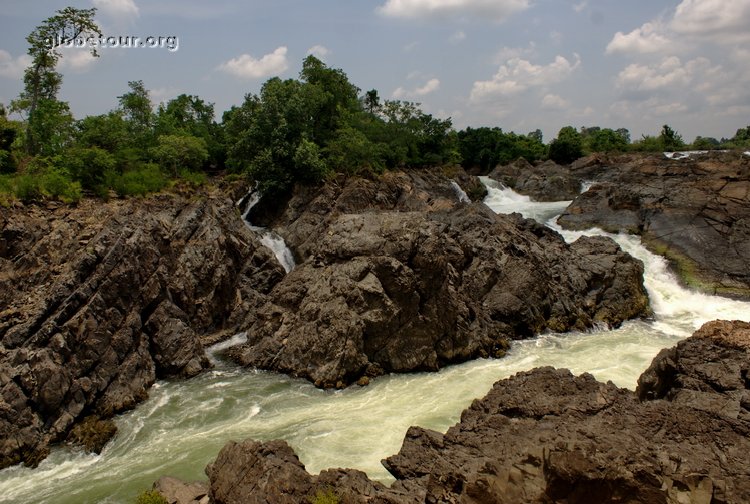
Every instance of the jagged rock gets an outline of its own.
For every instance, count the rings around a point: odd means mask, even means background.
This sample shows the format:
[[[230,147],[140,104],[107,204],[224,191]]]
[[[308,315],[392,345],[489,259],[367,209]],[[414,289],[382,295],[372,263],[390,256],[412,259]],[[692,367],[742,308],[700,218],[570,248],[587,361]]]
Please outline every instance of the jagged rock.
[[[710,153],[678,160],[671,160],[661,156],[630,156],[614,160],[605,168],[599,168],[592,178],[596,183],[585,193],[578,196],[558,220],[560,225],[569,229],[584,229],[596,226],[609,231],[641,234],[646,246],[671,260],[682,279],[692,286],[713,293],[750,298],[750,272],[746,266],[750,261],[750,158],[739,153]]]
[[[340,502],[523,503],[567,502],[572,504],[630,502],[662,504],[695,503],[750,503],[750,468],[746,463],[750,444],[750,423],[747,416],[750,360],[750,323],[713,322],[705,325],[693,337],[660,354],[640,380],[638,394],[597,381],[590,375],[573,376],[569,371],[543,367],[497,382],[489,393],[462,413],[460,422],[443,434],[417,427],[410,428],[399,453],[383,461],[397,481],[389,488],[370,482],[354,470],[323,471],[320,476],[310,476],[289,447],[282,441],[229,443],[207,470],[214,503],[265,502],[303,502],[319,489],[341,498]]]
[[[148,389],[157,377],[194,375],[209,366],[200,341],[202,335],[250,324],[268,292],[285,274],[271,252],[261,245],[243,223],[233,202],[218,192],[184,197],[173,194],[107,202],[84,200],[77,206],[30,206],[0,210],[0,434],[0,468],[20,462],[33,466],[46,456],[49,443],[62,441],[81,420],[92,415],[104,419],[129,408],[146,398]],[[83,425],[68,438],[90,444]],[[90,446],[99,449],[110,429],[101,429]]]
[[[434,371],[447,364],[479,357],[504,355],[510,340],[534,336],[545,330],[584,329],[597,322],[617,327],[624,320],[648,314],[648,299],[642,284],[642,264],[623,253],[611,239],[585,237],[569,247],[558,234],[520,216],[498,216],[482,204],[471,204],[444,211],[423,212],[373,211],[329,214],[314,240],[307,238],[303,245],[312,258],[300,265],[272,290],[271,301],[260,310],[255,324],[248,328],[248,344],[233,349],[232,356],[243,365],[278,371],[306,378],[321,387],[341,387],[385,372]],[[303,213],[298,220],[309,222]]]

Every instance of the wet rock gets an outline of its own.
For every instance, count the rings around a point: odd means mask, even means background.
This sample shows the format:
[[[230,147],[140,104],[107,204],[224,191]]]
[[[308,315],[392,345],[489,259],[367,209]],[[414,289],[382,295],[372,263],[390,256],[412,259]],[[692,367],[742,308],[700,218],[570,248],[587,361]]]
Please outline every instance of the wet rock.
[[[157,378],[193,376],[209,366],[199,338],[218,331],[227,332],[254,321],[255,311],[285,273],[274,257],[246,227],[232,201],[217,191],[188,197],[165,193],[144,199],[114,200],[106,203],[87,199],[75,206],[0,208],[0,459],[0,468],[20,462],[35,466],[46,454],[50,443],[68,439],[98,451],[113,430],[81,421],[93,416],[104,420],[145,400],[148,389]]]

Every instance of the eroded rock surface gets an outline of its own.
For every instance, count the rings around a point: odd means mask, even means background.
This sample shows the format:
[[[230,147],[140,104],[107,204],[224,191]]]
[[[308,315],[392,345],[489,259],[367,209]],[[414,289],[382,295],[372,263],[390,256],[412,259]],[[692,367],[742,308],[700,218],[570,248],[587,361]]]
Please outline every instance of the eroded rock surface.
[[[132,407],[144,399],[151,384],[162,376],[190,377],[209,366],[199,337],[253,323],[255,311],[284,273],[277,261],[243,224],[231,200],[220,194],[196,194],[190,199],[170,193],[143,199],[107,202],[84,200],[77,207],[50,205],[0,210],[0,468],[20,462],[33,466],[46,456],[49,443],[69,439],[97,451],[114,432],[112,424],[100,421]],[[70,432],[84,417],[88,421]]]
[[[321,472],[320,476],[309,475],[287,444],[281,441],[229,443],[221,452],[216,462],[207,468],[213,502],[227,504],[250,502],[304,502],[320,491],[328,491],[345,502],[408,503],[592,503],[742,503],[750,501],[750,466],[746,463],[750,444],[749,406],[750,324],[738,322],[711,322],[675,348],[659,354],[639,382],[638,394],[597,381],[590,375],[573,376],[569,371],[543,367],[497,382],[485,397],[476,401],[461,415],[461,421],[444,434],[416,427],[409,429],[400,452],[383,462],[397,480],[390,489],[371,481],[357,471],[339,469]]]

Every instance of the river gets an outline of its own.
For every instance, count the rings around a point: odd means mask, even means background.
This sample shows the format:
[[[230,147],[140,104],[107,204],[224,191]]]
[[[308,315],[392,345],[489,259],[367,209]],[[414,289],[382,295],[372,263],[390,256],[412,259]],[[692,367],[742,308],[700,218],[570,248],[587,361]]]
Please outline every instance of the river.
[[[570,368],[574,373],[590,372],[600,380],[610,380],[620,386],[633,389],[640,374],[659,351],[690,335],[701,323],[718,318],[750,320],[750,303],[697,293],[679,286],[663,259],[647,251],[636,236],[610,235],[627,251],[645,263],[645,282],[655,314],[654,320],[628,322],[615,331],[597,329],[583,333],[549,334],[514,344],[507,357],[499,360],[477,360],[433,373],[384,376],[363,388],[353,387],[340,391],[320,391],[307,382],[269,373],[239,369],[216,358],[219,348],[211,349],[216,368],[189,381],[160,381],[150,390],[150,398],[134,410],[117,418],[118,433],[99,456],[57,447],[37,469],[14,467],[0,471],[0,502],[65,504],[104,503],[131,503],[161,475],[170,475],[190,480],[206,480],[203,470],[227,441],[253,438],[261,440],[286,439],[294,448],[310,472],[317,472],[328,467],[349,467],[364,470],[372,477],[387,483],[393,480],[380,464],[381,459],[398,451],[408,426],[417,425],[443,431],[458,421],[461,412],[475,398],[483,396],[496,380],[542,365]],[[516,211],[552,226],[570,242],[585,233],[561,231],[553,221],[569,202],[536,203],[485,178],[489,193],[484,202],[498,212]],[[595,229],[584,234],[606,234]]]

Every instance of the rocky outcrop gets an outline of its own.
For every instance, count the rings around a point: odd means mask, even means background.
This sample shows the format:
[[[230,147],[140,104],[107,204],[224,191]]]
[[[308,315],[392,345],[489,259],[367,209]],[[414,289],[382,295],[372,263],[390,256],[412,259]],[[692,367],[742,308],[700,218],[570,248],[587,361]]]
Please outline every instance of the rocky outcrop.
[[[261,502],[305,502],[320,494],[339,497],[339,502],[412,503],[420,502],[513,503],[567,502],[571,504],[629,502],[669,504],[692,503],[741,503],[750,501],[750,467],[746,464],[750,441],[749,409],[750,323],[711,322],[675,348],[659,354],[640,381],[637,394],[594,379],[587,374],[576,377],[566,370],[540,368],[497,382],[489,393],[462,413],[460,422],[443,434],[414,426],[407,432],[401,451],[383,462],[397,480],[389,489],[369,480],[359,471],[337,469],[310,476],[287,444],[281,441],[228,443],[208,470],[211,502],[225,504]]]
[[[209,366],[200,337],[253,324],[256,308],[264,302],[266,294],[285,274],[280,265],[245,226],[231,200],[220,193],[203,193],[185,197],[167,193],[148,198],[106,202],[83,200],[77,207],[51,205],[0,209],[0,461],[0,468],[20,462],[33,466],[46,456],[49,443],[68,439],[97,451],[114,432],[114,425],[102,420],[136,405],[146,397],[147,390],[157,377],[190,377]]]
[[[746,266],[750,261],[750,157],[729,152],[705,154],[672,161],[662,156],[633,156],[622,158],[604,168],[596,167],[595,183],[587,192],[577,197],[558,221],[561,226],[570,229],[583,229],[596,226],[612,232],[638,233],[651,250],[670,259],[682,279],[689,285],[709,292],[746,298],[750,297],[750,272]]]
[[[533,165],[522,157],[510,164],[496,167],[488,176],[493,179],[521,194],[526,195],[537,201],[564,201],[574,199],[580,192],[582,179],[571,171],[568,167],[559,165],[550,160]]]
[[[285,212],[269,221],[295,251],[300,264],[275,289],[248,332],[248,344],[233,349],[232,356],[243,365],[282,372],[309,379],[320,387],[341,387],[388,372],[436,370],[445,365],[481,356],[502,356],[512,339],[531,337],[545,330],[562,331],[591,327],[595,322],[617,327],[623,320],[648,314],[648,299],[642,284],[642,264],[621,251],[613,241],[603,238],[584,238],[569,247],[557,233],[519,216],[498,216],[482,204],[459,204],[452,191],[443,198],[430,191],[426,175],[394,172],[376,181],[357,179],[327,185],[314,194],[298,193],[289,201]]]

